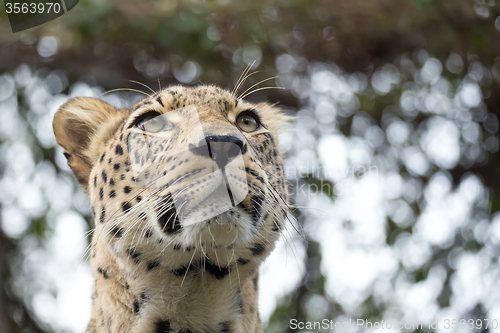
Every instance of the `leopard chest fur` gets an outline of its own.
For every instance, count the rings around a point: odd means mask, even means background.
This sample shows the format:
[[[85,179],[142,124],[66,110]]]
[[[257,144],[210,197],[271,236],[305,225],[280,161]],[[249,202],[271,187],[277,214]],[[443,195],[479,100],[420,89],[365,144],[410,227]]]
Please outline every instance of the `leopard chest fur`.
[[[77,98],[70,100],[59,109],[54,120],[54,132],[77,179],[89,196],[92,205],[95,227],[93,232],[90,259],[94,278],[92,315],[87,332],[261,332],[257,303],[259,266],[273,248],[285,221],[288,207],[288,195],[281,157],[277,145],[277,131],[286,124],[287,118],[276,107],[265,104],[250,104],[215,86],[189,88],[176,86],[168,88],[126,110],[119,110],[97,99]]]

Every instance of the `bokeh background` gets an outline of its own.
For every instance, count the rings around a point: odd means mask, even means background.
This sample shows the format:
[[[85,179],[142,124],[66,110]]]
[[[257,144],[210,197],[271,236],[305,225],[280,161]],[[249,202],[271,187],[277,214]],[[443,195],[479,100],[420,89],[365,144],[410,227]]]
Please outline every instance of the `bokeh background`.
[[[389,322],[423,323],[424,329],[409,328],[393,332],[454,332],[444,328],[444,319],[495,319],[500,322],[500,163],[499,152],[500,74],[500,4],[493,0],[291,0],[269,1],[190,0],[186,1],[83,0],[66,15],[36,28],[13,34],[0,4],[0,332],[82,332],[89,317],[91,276],[85,252],[91,228],[89,202],[73,178],[52,133],[51,122],[57,107],[73,96],[97,96],[118,107],[128,107],[151,91],[137,81],[155,90],[176,83],[188,84],[213,83],[231,89],[248,63],[258,72],[245,81],[240,93],[252,86],[285,88],[259,90],[246,97],[250,100],[275,102],[296,118],[289,131],[281,136],[281,146],[286,155],[287,175],[293,188],[296,221],[290,223],[276,250],[262,267],[260,310],[266,332],[291,332],[289,320],[316,321],[326,318],[341,323],[359,319]],[[493,321],[488,328],[465,329],[460,331],[495,331]],[[439,320],[439,330],[426,329],[429,321]]]

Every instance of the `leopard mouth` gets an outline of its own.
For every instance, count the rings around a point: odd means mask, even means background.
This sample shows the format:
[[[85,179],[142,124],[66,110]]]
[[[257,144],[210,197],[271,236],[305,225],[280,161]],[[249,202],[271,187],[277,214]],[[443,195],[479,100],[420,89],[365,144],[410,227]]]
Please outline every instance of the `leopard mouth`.
[[[157,205],[158,221],[162,231],[170,235],[178,231],[184,227],[198,223],[203,223],[216,217],[224,214],[237,206],[240,207],[235,201],[229,185],[224,182],[220,182],[212,191],[203,197],[189,196],[190,195],[183,196],[173,195],[169,193],[161,197],[159,204]]]
[[[196,195],[180,198],[175,204],[178,208],[179,218],[183,225],[186,226],[207,221],[221,215],[235,207],[235,201],[229,185],[222,180],[218,185],[215,185],[204,197],[196,197]]]
[[[161,197],[157,207],[158,222],[163,232],[170,235],[182,229],[181,223],[171,194],[170,193],[162,197]]]
[[[202,172],[195,178],[190,177],[180,182],[172,181],[173,185],[164,187],[165,194],[171,193],[170,198],[177,211],[178,218],[184,223],[187,219],[189,224],[203,221],[219,215],[235,207],[247,197],[249,191],[247,182],[246,175],[238,169],[234,168],[230,170],[224,169],[216,169],[208,173]]]

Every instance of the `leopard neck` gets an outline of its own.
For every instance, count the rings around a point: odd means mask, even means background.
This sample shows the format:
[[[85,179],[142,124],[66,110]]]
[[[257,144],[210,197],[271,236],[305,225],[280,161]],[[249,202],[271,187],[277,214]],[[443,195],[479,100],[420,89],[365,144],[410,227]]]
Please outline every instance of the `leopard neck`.
[[[186,267],[174,270],[160,267],[151,268],[150,263],[144,263],[149,274],[142,274],[141,259],[139,253],[131,254],[137,260],[126,260],[115,256],[104,241],[99,236],[99,228],[94,232],[90,263],[94,277],[92,316],[86,332],[150,332],[155,333],[178,332],[262,332],[258,311],[257,297],[258,293],[258,263],[248,262],[240,262],[228,267],[220,267],[207,262],[198,264],[192,263]],[[193,249],[194,258],[201,249]]]

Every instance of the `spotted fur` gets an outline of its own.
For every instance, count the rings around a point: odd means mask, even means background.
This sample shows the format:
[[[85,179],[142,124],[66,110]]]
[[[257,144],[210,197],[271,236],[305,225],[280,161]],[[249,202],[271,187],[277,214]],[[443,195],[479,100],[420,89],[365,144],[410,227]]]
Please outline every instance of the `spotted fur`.
[[[91,247],[91,266],[94,273],[93,300],[91,318],[86,332],[146,332],[156,333],[179,332],[262,332],[258,313],[257,286],[259,265],[269,255],[285,223],[288,204],[288,192],[276,133],[287,123],[287,118],[278,108],[265,104],[252,104],[239,99],[229,92],[213,86],[187,87],[173,86],[147,98],[128,109],[120,110],[100,100],[91,98],[73,98],[63,105],[55,115],[53,126],[55,135],[77,179],[89,197],[92,205],[95,226]],[[242,201],[225,212],[199,223],[184,225],[172,203],[182,195],[189,203],[203,200],[211,208],[217,208],[207,191],[213,190],[207,170],[213,168],[216,161],[196,153],[200,140],[207,139],[207,132],[214,137],[237,137],[244,166],[239,167],[241,178],[236,171],[227,171],[227,177],[243,187],[248,185],[248,192]],[[188,120],[175,124],[175,134],[168,139],[153,136],[146,139],[136,125],[136,120],[148,112],[163,114],[188,107],[195,107],[203,130],[196,132]],[[244,132],[235,123],[241,112],[253,112],[263,125],[253,133]],[[148,187],[150,180],[164,179],[166,186]],[[133,171],[135,166],[156,165],[139,174]],[[188,145],[193,149],[170,155],[180,145]]]

